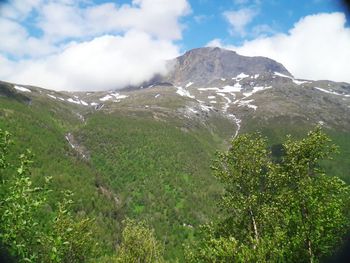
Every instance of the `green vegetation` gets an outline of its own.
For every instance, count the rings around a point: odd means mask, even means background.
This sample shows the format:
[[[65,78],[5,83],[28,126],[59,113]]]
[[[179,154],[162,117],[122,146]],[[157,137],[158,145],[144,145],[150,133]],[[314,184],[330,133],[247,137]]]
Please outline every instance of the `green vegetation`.
[[[329,158],[335,147],[329,143],[328,137],[319,128],[317,128],[304,139],[297,141],[290,138],[283,144],[284,154],[279,162],[273,162],[265,140],[259,135],[242,135],[233,140],[229,152],[219,153],[213,167],[214,175],[225,185],[225,191],[219,202],[221,213],[217,220],[202,228],[202,238],[195,245],[193,249],[187,247],[187,260],[193,262],[318,262],[336,251],[349,227],[349,220],[346,210],[350,203],[350,188],[342,181],[336,177],[326,176],[319,164],[320,160]]]
[[[111,113],[95,112],[85,115],[86,123],[82,122],[77,116],[75,108],[63,108],[53,103],[48,104],[45,98],[41,101],[36,100],[30,105],[0,97],[0,128],[11,131],[15,142],[9,155],[9,160],[16,161],[18,153],[29,147],[35,155],[31,170],[31,180],[40,187],[45,184],[44,176],[52,176],[47,200],[52,207],[64,198],[63,192],[67,190],[73,192],[72,213],[95,218],[97,241],[101,244],[102,254],[113,255],[117,242],[121,239],[122,221],[126,216],[136,220],[146,220],[155,231],[157,238],[165,244],[166,258],[182,258],[182,241],[193,237],[193,228],[210,220],[210,216],[216,213],[215,197],[221,190],[220,184],[211,176],[210,167],[211,159],[217,148],[223,149],[223,132],[228,136],[230,127],[223,119],[217,118],[215,122],[223,127],[207,126],[199,122],[184,120],[173,117],[162,120],[154,119],[151,115],[140,112],[131,113],[123,111]],[[84,146],[90,159],[84,159],[70,146],[65,137],[70,132],[78,143]],[[199,209],[193,210],[193,205]]]
[[[144,222],[136,222],[127,218],[124,222],[124,228],[122,234],[122,242],[118,251],[118,256],[116,262],[120,263],[139,262],[150,262],[159,263],[164,262],[163,255],[163,250],[162,246],[156,239],[154,235],[154,231],[147,228]]]
[[[350,225],[349,216],[346,211],[350,204],[350,187],[336,177],[326,176],[320,165],[320,161],[329,158],[336,148],[319,127],[302,140],[293,140],[289,136],[283,146],[283,154],[277,162],[273,159],[266,140],[260,134],[247,134],[239,136],[232,141],[230,149],[226,152],[219,153],[212,167],[215,176],[224,186],[224,191],[219,201],[220,212],[212,222],[201,226],[198,235],[192,237],[185,247],[186,262],[318,262],[337,251]],[[19,262],[121,262],[165,262],[163,257],[164,249],[163,244],[157,240],[153,229],[149,229],[144,221],[127,219],[123,221],[124,228],[121,235],[121,242],[116,251],[108,255],[104,254],[95,232],[94,221],[84,216],[71,214],[72,193],[66,192],[62,201],[50,206],[48,200],[51,177],[46,177],[44,187],[35,186],[30,178],[31,152],[27,150],[26,154],[20,154],[18,165],[8,162],[9,150],[12,142],[9,133],[0,130],[1,199],[0,208],[0,241],[4,250],[15,260]],[[145,213],[142,209],[137,213]]]
[[[6,161],[10,143],[10,133],[0,130],[0,161],[1,177],[0,192],[1,196],[0,207],[0,241],[3,247],[16,262],[86,262],[93,257],[95,242],[92,237],[91,220],[88,218],[81,218],[73,217],[68,210],[68,206],[73,201],[70,199],[65,199],[57,205],[57,209],[48,206],[47,199],[48,190],[46,187],[50,179],[49,177],[45,178],[46,183],[44,187],[34,186],[30,178],[30,171],[29,166],[32,162],[30,156],[30,151],[19,156],[20,162],[19,167],[7,177],[4,174],[2,169],[11,168],[11,164]],[[46,217],[40,217],[44,212],[49,215]]]
[[[158,261],[191,261],[218,262],[231,260],[252,261],[293,260],[292,256],[308,259],[310,255],[307,247],[310,239],[313,260],[323,259],[334,250],[340,242],[347,223],[342,212],[343,202],[347,203],[348,189],[336,176],[350,183],[348,174],[350,141],[348,132],[339,130],[325,130],[339,147],[340,154],[332,161],[326,156],[319,156],[311,170],[315,176],[307,177],[304,162],[293,163],[296,159],[288,159],[286,153],[288,148],[292,157],[301,152],[299,147],[311,150],[303,141],[303,136],[311,126],[290,120],[263,123],[243,122],[241,132],[261,131],[262,136],[244,135],[237,137],[230,146],[228,142],[234,131],[234,125],[228,120],[216,114],[187,118],[177,111],[184,101],[171,102],[165,95],[162,107],[147,109],[137,99],[131,107],[126,102],[114,103],[99,111],[53,100],[48,102],[45,94],[36,96],[32,101],[25,96],[0,97],[0,129],[11,131],[13,142],[8,152],[9,135],[3,136],[0,154],[2,210],[11,208],[12,213],[2,217],[1,223],[7,230],[0,233],[9,233],[19,224],[18,230],[33,227],[27,231],[35,231],[39,237],[24,230],[13,239],[2,237],[4,247],[13,255],[19,257],[24,256],[36,262],[63,262],[73,258],[78,262],[88,261],[97,262],[111,262],[122,261],[121,255],[145,258],[157,255]],[[246,194],[238,192],[220,170],[220,164],[225,161],[235,169],[235,181],[250,190]],[[216,163],[215,178],[211,174],[210,165],[216,150],[223,151],[232,145],[240,150],[219,155]],[[19,214],[21,207],[11,207],[10,202],[24,203],[29,208]],[[301,213],[304,199],[306,207],[314,214],[305,218]],[[290,133],[300,141],[290,140],[283,145],[284,136]],[[312,144],[330,154],[332,148],[322,148],[316,139]],[[81,232],[90,233],[77,243],[74,239]],[[72,148],[65,137],[69,133],[74,144],[80,148]],[[134,251],[132,240],[145,245]],[[237,164],[229,157],[247,159]],[[19,194],[5,202],[5,196],[11,196],[11,192]],[[257,227],[256,235],[253,225],[250,209]],[[18,159],[27,147],[32,150]],[[12,220],[14,214],[18,214],[18,221]],[[287,207],[293,212],[287,217]],[[292,174],[300,174],[301,178],[296,178]],[[292,170],[292,166],[297,166],[299,170]],[[149,249],[153,244],[156,250]],[[259,162],[250,162],[254,158]]]
[[[280,151],[283,141],[287,135],[292,134],[295,138],[300,139],[310,130],[314,127],[308,122],[297,119],[282,117],[278,117],[265,121],[257,119],[251,119],[247,121],[242,129],[242,133],[249,133],[260,132],[263,136],[267,138],[269,147],[272,147],[272,154],[276,156],[281,154]],[[330,176],[337,176],[350,185],[350,175],[349,171],[350,163],[350,132],[341,128],[337,129],[332,129],[328,127],[323,127],[324,130],[338,147],[338,152],[333,159],[325,159],[320,164],[325,170],[326,173]]]
[[[181,243],[193,235],[193,228],[208,221],[211,215],[216,214],[215,201],[215,196],[221,191],[221,187],[210,174],[210,163],[217,144],[210,133],[205,129],[196,129],[185,132],[169,123],[152,120],[144,116],[124,116],[120,114],[111,114],[95,113],[77,134],[77,138],[89,149],[95,149],[91,154],[91,162],[105,182],[116,195],[118,199],[118,216],[121,220],[126,216],[136,220],[145,220],[155,229],[157,237],[165,243],[167,258],[181,257],[183,248]]]
[[[54,207],[65,198],[65,192],[69,191],[75,194],[71,198],[74,202],[70,205],[73,214],[94,218],[96,223],[95,235],[101,245],[102,253],[110,254],[114,252],[114,243],[118,236],[119,221],[115,220],[116,208],[114,201],[96,186],[97,181],[101,182],[99,175],[89,163],[85,161],[70,147],[65,138],[68,131],[76,129],[82,125],[75,113],[74,109],[61,107],[53,103],[48,104],[47,100],[37,101],[30,105],[0,97],[0,129],[10,131],[12,135],[13,144],[6,158],[11,165],[1,173],[7,177],[13,176],[18,162],[18,157],[26,148],[30,148],[33,154],[30,172],[30,178],[34,185],[44,188],[46,176],[51,177],[50,184],[50,190],[47,194],[46,200],[49,206]],[[43,213],[42,217],[47,217],[47,213]]]

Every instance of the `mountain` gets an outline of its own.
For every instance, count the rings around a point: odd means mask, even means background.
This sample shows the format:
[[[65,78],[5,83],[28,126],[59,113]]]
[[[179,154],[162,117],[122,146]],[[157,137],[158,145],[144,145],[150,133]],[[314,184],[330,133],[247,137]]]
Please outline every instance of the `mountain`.
[[[231,78],[232,76],[236,76],[243,72],[248,75],[263,74],[269,72],[277,72],[292,77],[282,64],[268,58],[262,57],[249,57],[238,55],[236,52],[219,48],[205,47],[207,48],[198,48],[189,51],[169,63],[171,70],[165,80],[176,85],[185,85],[186,83],[193,82],[203,85],[210,85],[213,80],[224,78]]]
[[[159,239],[165,243],[168,259],[182,256],[182,244],[185,240],[195,238],[194,231],[200,224],[208,221],[217,211],[215,198],[222,190],[221,185],[211,176],[210,165],[216,150],[227,149],[231,138],[241,133],[259,131],[268,138],[273,154],[278,157],[284,135],[302,136],[315,125],[320,124],[340,148],[340,153],[332,163],[324,162],[324,167],[329,174],[338,176],[350,183],[348,172],[350,165],[350,84],[324,80],[316,81],[295,79],[284,66],[268,58],[241,56],[234,52],[217,48],[199,48],[188,52],[169,62],[170,68],[168,75],[155,78],[146,84],[130,89],[94,92],[58,92],[31,86],[0,82],[0,128],[10,131],[14,137],[16,151],[21,152],[26,148],[31,148],[36,155],[32,175],[36,183],[42,183],[44,174],[53,176],[53,187],[52,200],[59,200],[61,190],[70,189],[75,193],[76,211],[95,217],[98,224],[97,234],[107,253],[114,250],[114,246],[120,239],[120,223],[125,216],[146,220],[154,228]]]

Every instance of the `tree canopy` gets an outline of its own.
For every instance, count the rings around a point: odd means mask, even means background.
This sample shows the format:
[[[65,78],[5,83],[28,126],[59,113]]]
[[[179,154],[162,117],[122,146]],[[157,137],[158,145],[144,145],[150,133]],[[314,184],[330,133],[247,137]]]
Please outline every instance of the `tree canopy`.
[[[7,159],[9,152],[11,142],[9,133],[0,130],[0,170],[1,174],[0,191],[0,237],[1,249],[6,251],[10,258],[12,258],[17,262],[70,262],[85,262],[91,259],[95,252],[94,248],[96,244],[92,236],[92,220],[88,218],[78,218],[70,213],[71,197],[71,193],[66,192],[66,198],[53,207],[49,206],[47,198],[49,191],[49,185],[50,177],[47,176],[45,185],[40,187],[34,185],[30,177],[30,165],[32,162],[32,153],[28,150],[19,156],[19,164],[9,163]],[[42,213],[48,214],[46,221],[41,217]],[[5,168],[9,170],[5,175],[4,170]]]
[[[268,149],[267,141],[259,134],[247,134],[241,135],[232,140],[230,149],[226,152],[219,153],[212,167],[214,175],[223,183],[225,190],[218,203],[222,211],[216,221],[202,228],[203,239],[187,251],[188,261],[219,262],[235,261],[240,262],[317,262],[334,252],[340,244],[349,226],[349,221],[346,215],[346,208],[349,204],[349,186],[336,177],[327,176],[321,168],[320,163],[323,159],[330,158],[336,148],[321,129],[317,127],[302,140],[294,140],[289,136],[283,146],[283,158],[278,162],[273,161],[271,153]]]

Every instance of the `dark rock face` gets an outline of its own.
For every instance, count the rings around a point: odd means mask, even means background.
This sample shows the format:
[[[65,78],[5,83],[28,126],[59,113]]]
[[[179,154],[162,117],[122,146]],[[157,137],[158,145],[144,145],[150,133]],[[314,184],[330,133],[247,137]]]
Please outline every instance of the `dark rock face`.
[[[169,73],[165,78],[167,81],[177,85],[181,84],[185,84],[189,82],[194,82],[198,84],[204,84],[216,79],[225,78],[231,78],[236,76],[241,73],[249,75],[277,72],[292,77],[291,73],[281,64],[271,59],[263,57],[252,57],[242,56],[233,51],[218,48],[207,47],[190,50],[183,55],[169,62],[171,69]]]
[[[12,99],[29,104],[31,103],[31,99],[24,95],[20,93],[15,91],[13,88],[13,84],[1,81],[0,82],[0,97],[6,97]]]

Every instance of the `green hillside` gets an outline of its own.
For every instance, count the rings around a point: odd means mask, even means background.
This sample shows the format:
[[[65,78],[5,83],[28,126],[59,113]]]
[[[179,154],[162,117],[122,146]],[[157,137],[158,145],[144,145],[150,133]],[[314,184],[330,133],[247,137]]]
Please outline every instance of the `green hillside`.
[[[287,135],[292,135],[294,138],[299,139],[303,137],[309,130],[313,129],[313,125],[303,120],[286,117],[287,118],[272,118],[267,120],[252,119],[247,121],[242,130],[242,132],[254,132],[258,131],[263,135],[268,138],[270,146],[274,149],[278,149],[281,144],[285,139]],[[350,183],[350,175],[349,171],[350,163],[350,132],[343,129],[333,129],[324,127],[324,130],[332,140],[334,144],[338,146],[337,152],[333,155],[333,159],[329,161],[323,161],[322,164],[328,175],[336,176],[344,180],[345,182]]]
[[[105,256],[112,255],[121,240],[122,221],[127,217],[138,221],[145,220],[150,227],[154,228],[157,239],[165,246],[166,259],[183,261],[183,243],[197,238],[196,231],[201,224],[211,221],[218,211],[217,201],[223,189],[219,182],[212,176],[210,167],[216,151],[227,150],[229,141],[238,127],[233,122],[221,114],[213,112],[209,114],[198,113],[193,117],[187,117],[178,109],[185,106],[189,100],[179,96],[168,97],[155,101],[154,96],[160,90],[135,91],[130,99],[119,104],[107,103],[103,110],[50,99],[38,89],[33,89],[31,94],[23,94],[13,91],[9,85],[3,85],[0,98],[0,129],[8,131],[13,135],[14,143],[11,158],[13,162],[18,162],[17,156],[29,147],[35,155],[31,176],[36,184],[43,185],[44,176],[53,176],[49,201],[52,205],[62,199],[64,190],[71,190],[74,194],[74,212],[79,215],[87,215],[96,219],[97,228],[95,234],[101,249],[100,254]],[[299,138],[305,135],[314,125],[303,120],[278,117],[280,118],[245,119],[239,133],[259,131],[269,139],[269,143],[278,158],[278,148],[288,133]],[[324,129],[339,146],[340,154],[334,156],[334,161],[323,163],[328,173],[342,178],[349,183],[350,147],[349,132],[332,129]],[[165,89],[165,93],[170,95],[170,89]]]
[[[157,120],[147,113],[141,112],[122,112],[114,111],[113,113],[91,112],[85,116],[86,122],[79,121],[75,108],[48,102],[39,96],[30,104],[24,103],[13,98],[0,98],[0,129],[6,130],[13,134],[14,146],[13,159],[27,147],[35,154],[32,176],[37,183],[42,183],[44,176],[53,176],[51,202],[54,203],[62,197],[60,191],[68,189],[75,193],[75,212],[85,213],[98,220],[98,238],[107,252],[111,252],[120,235],[120,223],[126,216],[137,219],[143,219],[156,230],[157,237],[165,243],[168,258],[182,257],[182,241],[192,237],[193,228],[207,221],[215,212],[215,197],[222,189],[211,175],[210,170],[211,159],[217,149],[223,149],[225,142],[234,126],[221,117],[214,118],[208,127],[205,123],[193,122],[185,128],[184,120],[172,117],[162,121]],[[89,159],[85,159],[71,147],[64,137],[70,132],[77,143],[84,146]]]

